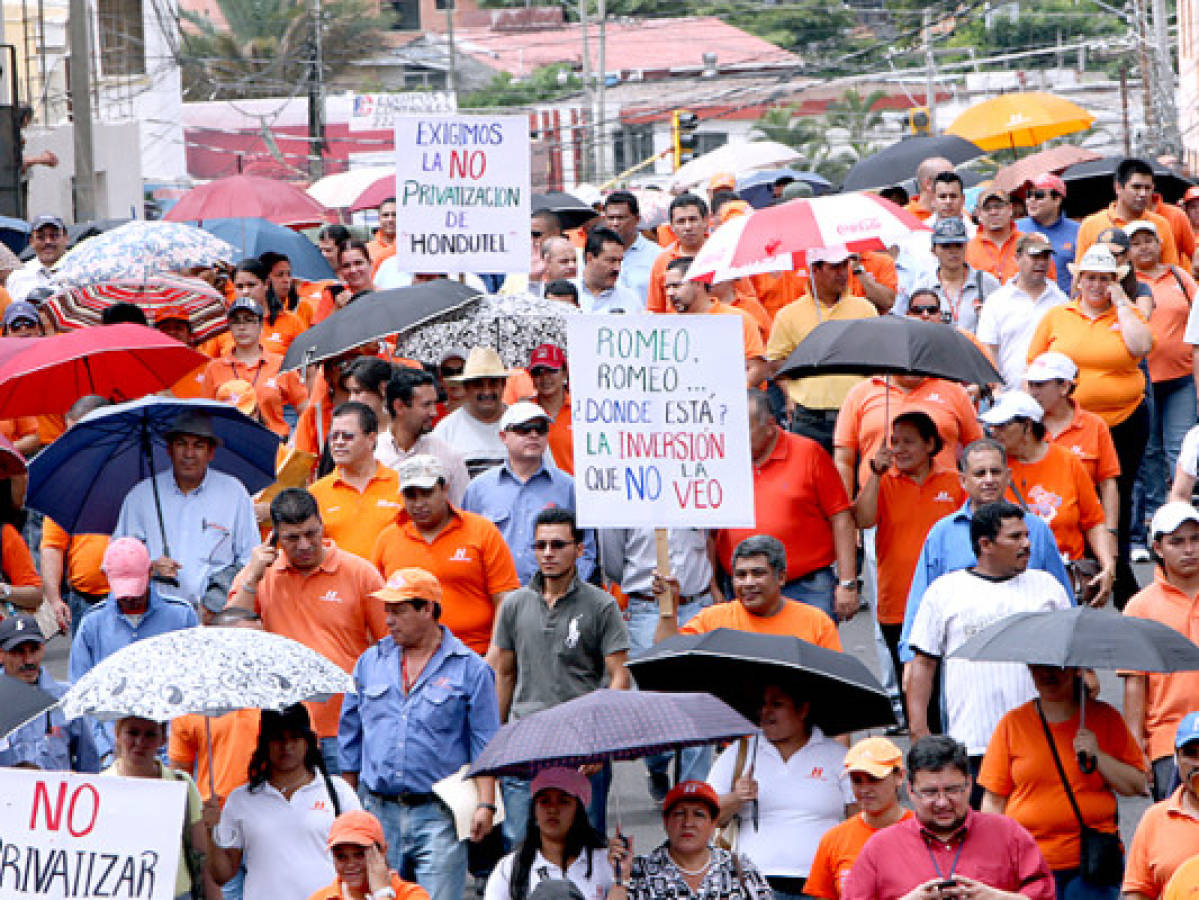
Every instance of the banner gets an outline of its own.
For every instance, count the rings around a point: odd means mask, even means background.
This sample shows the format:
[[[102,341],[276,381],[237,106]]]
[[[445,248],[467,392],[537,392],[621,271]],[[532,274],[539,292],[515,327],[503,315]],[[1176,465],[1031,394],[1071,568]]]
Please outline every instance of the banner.
[[[21,898],[100,898],[174,900],[187,786],[184,781],[89,775],[0,768],[0,897],[9,900]]]
[[[387,93],[355,94],[348,124],[349,131],[356,132],[393,129],[396,116],[410,114],[438,114],[453,113],[457,111],[457,98],[454,92],[409,92],[405,93]]]
[[[396,260],[400,271],[418,273],[521,273],[529,271],[531,248],[530,221],[530,142],[527,116],[465,116],[447,117],[407,116],[396,118],[397,204]]]
[[[566,317],[578,524],[587,527],[752,527],[755,523],[741,317],[730,315],[581,315]]]

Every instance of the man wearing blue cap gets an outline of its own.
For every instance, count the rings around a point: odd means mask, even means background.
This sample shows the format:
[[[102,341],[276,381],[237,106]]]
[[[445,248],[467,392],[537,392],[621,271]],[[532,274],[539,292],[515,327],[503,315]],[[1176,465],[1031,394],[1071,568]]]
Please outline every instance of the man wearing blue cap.
[[[44,214],[36,217],[31,221],[30,242],[35,254],[23,267],[12,272],[4,285],[13,300],[25,300],[30,292],[40,286],[56,287],[56,281],[52,268],[66,252],[68,241],[66,225],[58,215]]]

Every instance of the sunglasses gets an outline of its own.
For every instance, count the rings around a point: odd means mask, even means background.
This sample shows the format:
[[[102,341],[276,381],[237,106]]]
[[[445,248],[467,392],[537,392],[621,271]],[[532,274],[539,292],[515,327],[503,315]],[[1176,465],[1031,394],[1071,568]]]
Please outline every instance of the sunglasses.
[[[531,237],[537,239],[535,238],[540,238],[543,236],[543,232],[538,230],[531,230]]]
[[[561,539],[553,539],[549,540],[541,540],[533,541],[531,546],[536,551],[540,551],[549,550],[558,551],[570,546],[574,545],[575,542]]]
[[[441,366],[440,371],[442,377],[456,377],[461,375],[464,370],[464,366]]]
[[[1049,197],[1056,196],[1056,193],[1052,191],[1042,190],[1033,190],[1028,192],[1028,197],[1035,199],[1045,199]]]
[[[909,307],[909,312],[916,315],[932,315],[939,314],[940,310],[939,306],[931,305],[927,306],[923,305]]]
[[[528,370],[531,377],[538,377],[549,374],[554,374],[562,370],[559,369],[543,366],[535,366]]]
[[[510,426],[508,430],[518,435],[524,436],[530,434],[544,435],[548,433],[548,425],[543,422],[537,422],[535,423],[529,423]]]

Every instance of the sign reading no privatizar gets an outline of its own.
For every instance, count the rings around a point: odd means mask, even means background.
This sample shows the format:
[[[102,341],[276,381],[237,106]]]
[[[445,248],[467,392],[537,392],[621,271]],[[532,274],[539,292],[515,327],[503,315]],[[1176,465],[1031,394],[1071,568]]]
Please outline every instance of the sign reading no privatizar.
[[[596,315],[567,317],[567,327],[577,512],[580,526],[593,527],[753,527],[755,520],[748,427],[742,328],[738,315]]]
[[[184,781],[88,775],[0,768],[0,899],[13,900],[20,898],[100,898],[174,900],[186,790]]]
[[[528,118],[521,116],[400,116],[396,118],[397,200],[396,262],[401,271],[420,273],[446,273],[469,272],[500,273],[528,272],[531,251],[530,218],[530,146]]]
[[[457,111],[457,98],[453,92],[428,92],[420,92],[355,94],[348,124],[351,132],[392,129],[397,115],[414,114],[438,114],[453,113]]]

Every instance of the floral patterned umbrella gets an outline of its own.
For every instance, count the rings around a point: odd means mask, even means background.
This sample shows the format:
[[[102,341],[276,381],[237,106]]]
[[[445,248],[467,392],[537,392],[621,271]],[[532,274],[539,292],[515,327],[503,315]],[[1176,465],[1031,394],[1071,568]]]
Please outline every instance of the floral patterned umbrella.
[[[202,229],[181,223],[135,220],[80,243],[63,257],[56,266],[56,279],[62,285],[72,287],[106,281],[127,280],[140,280],[151,274],[163,272],[180,272],[195,267],[205,267],[220,261],[232,262],[238,253],[230,244]]]
[[[161,722],[186,714],[217,716],[242,708],[280,709],[305,700],[321,701],[355,689],[351,676],[320,654],[289,638],[252,629],[211,627],[184,629],[134,642],[105,659],[76,682],[60,702],[67,719],[87,715],[103,721],[133,715]]]

